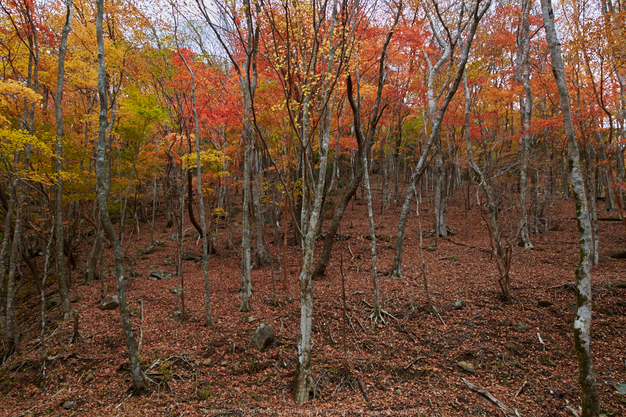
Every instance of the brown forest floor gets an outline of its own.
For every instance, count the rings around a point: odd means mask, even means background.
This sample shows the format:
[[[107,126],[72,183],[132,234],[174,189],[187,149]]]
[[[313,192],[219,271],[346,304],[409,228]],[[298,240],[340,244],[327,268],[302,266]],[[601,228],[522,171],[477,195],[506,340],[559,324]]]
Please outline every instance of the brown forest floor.
[[[460,194],[449,202],[448,223],[457,234],[450,241],[439,238],[436,251],[424,251],[430,290],[442,320],[426,310],[420,262],[418,225],[414,210],[408,221],[404,257],[405,280],[392,280],[385,276],[391,265],[398,214],[399,202],[385,211],[378,243],[378,270],[384,309],[395,317],[386,317],[386,324],[371,325],[368,303],[372,304],[371,257],[366,204],[349,204],[341,231],[351,239],[335,244],[334,259],[324,280],[315,282],[313,369],[317,397],[302,407],[295,405],[292,393],[299,325],[298,278],[300,252],[289,246],[288,295],[296,301],[287,302],[275,267],[276,291],[281,305],[271,305],[272,280],[270,267],[253,270],[253,312],[238,313],[239,259],[237,250],[226,248],[226,230],[221,228],[217,246],[220,253],[209,261],[215,329],[203,327],[203,288],[201,263],[183,262],[189,317],[184,323],[173,317],[175,279],[152,281],[145,279],[151,269],[175,270],[176,244],[170,238],[175,230],[155,227],[156,238],[168,243],[150,255],[140,255],[137,249],[149,245],[149,226],[143,224],[139,241],[134,234],[126,265],[141,274],[128,280],[129,307],[139,314],[132,319],[138,338],[142,327],[141,361],[156,384],[148,396],[132,396],[118,311],[100,311],[100,282],[88,286],[73,284],[74,308],[80,312],[81,341],[69,345],[73,322],[62,322],[58,305],[47,312],[48,354],[56,359],[46,362],[46,376],[42,377],[42,363],[36,346],[40,331],[40,304],[35,294],[21,296],[21,327],[24,331],[20,350],[0,369],[1,415],[235,415],[350,414],[447,416],[502,415],[495,406],[461,383],[462,377],[485,389],[523,416],[566,416],[565,405],[579,407],[578,373],[572,338],[572,287],[558,286],[573,281],[578,254],[573,202],[557,199],[551,209],[554,231],[531,236],[541,250],[529,251],[514,247],[511,269],[514,303],[506,304],[499,298],[495,262],[488,252],[488,234],[475,202],[468,214],[467,236],[463,198]],[[626,247],[623,228],[619,222],[600,221],[602,262],[593,269],[593,348],[603,411],[609,416],[626,416],[626,400],[612,385],[626,382],[626,289],[610,285],[626,276],[626,261],[605,257],[608,251]],[[349,322],[345,330],[350,377],[345,374],[339,260],[342,243]],[[276,332],[276,343],[261,353],[254,349],[249,338],[260,322],[270,324]],[[202,252],[193,235],[185,241],[185,251]],[[424,230],[432,225],[425,200],[421,207]],[[477,368],[471,375],[457,366],[458,361],[470,362]],[[109,275],[105,282],[107,294],[115,294],[114,280]],[[503,212],[500,217],[514,226],[516,214]],[[424,238],[423,249],[434,245],[435,238]],[[67,400],[77,404],[67,411],[63,406]],[[462,300],[463,308],[455,309],[455,301]],[[359,390],[360,380],[370,401]],[[88,249],[84,249],[79,264],[83,264]],[[269,225],[267,241],[273,240]],[[515,233],[505,227],[505,236]]]

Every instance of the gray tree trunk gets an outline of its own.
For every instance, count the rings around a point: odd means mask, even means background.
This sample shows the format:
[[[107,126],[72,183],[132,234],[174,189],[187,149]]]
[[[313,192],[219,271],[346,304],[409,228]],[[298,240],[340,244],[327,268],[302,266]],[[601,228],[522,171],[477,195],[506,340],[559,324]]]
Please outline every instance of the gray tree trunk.
[[[59,290],[64,319],[70,317],[73,313],[72,307],[69,298],[69,293],[66,273],[65,269],[64,248],[63,209],[63,180],[62,176],[63,168],[63,146],[62,142],[63,132],[63,126],[62,103],[64,80],[65,66],[65,59],[67,47],[67,38],[71,30],[73,13],[72,6],[72,0],[66,0],[66,6],[67,10],[66,19],[62,32],[59,48],[58,67],[57,86],[55,100],[56,133],[55,166],[57,173],[57,182],[55,204],[55,214],[54,218],[55,226],[55,256]]]
[[[15,223],[13,227],[13,235],[9,257],[9,265],[8,274],[6,282],[6,304],[3,342],[6,356],[11,355],[18,343],[19,334],[15,306],[15,300],[16,290],[15,281],[16,279],[19,248],[21,244],[21,230],[23,218],[24,195],[24,191],[23,187],[18,187],[16,179],[13,188],[17,202],[15,209]],[[28,161],[28,156],[25,160]]]
[[[576,300],[577,310],[573,329],[575,346],[579,367],[579,381],[581,385],[582,397],[582,417],[596,417],[600,415],[600,403],[591,346],[592,295],[591,288],[591,278],[592,260],[590,255],[593,242],[585,188],[580,166],[580,157],[570,109],[569,94],[565,79],[565,73],[560,44],[554,22],[554,13],[552,7],[551,0],[541,0],[542,10],[547,40],[550,51],[554,77],[559,93],[565,133],[567,140],[567,153],[571,186],[575,201],[580,242],[579,246],[580,250],[579,262],[576,271]]]
[[[446,172],[444,165],[441,137],[436,138],[435,171],[434,207],[434,225],[433,230],[436,235],[442,237],[447,237],[446,206],[446,194],[445,190]]]
[[[396,243],[396,248],[390,277],[397,279],[403,277],[402,270],[402,264],[403,246],[406,223],[415,189],[415,183],[421,176],[426,165],[427,158],[431,148],[439,132],[440,126],[449,104],[456,92],[462,79],[474,36],[480,21],[491,5],[491,0],[487,0],[480,8],[481,1],[477,1],[472,12],[471,24],[468,31],[467,37],[462,49],[462,54],[453,83],[448,91],[433,123],[431,128],[431,132],[425,145],[417,165],[414,169],[407,188],[405,200],[401,210],[397,232]]]
[[[183,62],[191,77],[192,87],[192,103],[193,109],[197,168],[196,172],[197,176],[197,191],[199,199],[203,248],[202,262],[205,292],[205,300],[204,304],[205,310],[205,321],[207,326],[212,327],[213,325],[210,306],[210,285],[208,271],[208,241],[206,220],[202,186],[202,170],[198,120],[196,102],[196,92],[195,75],[182,54],[179,48],[179,55]],[[181,316],[183,320],[186,314],[184,303],[184,289],[182,275],[182,265],[179,261],[179,267],[180,293],[182,302],[181,311]],[[182,232],[179,238],[182,239]],[[193,203],[189,201],[190,206]],[[181,224],[183,220],[181,217]]]
[[[597,196],[596,159],[596,151],[592,144],[588,144],[588,148],[589,152],[588,156],[589,166],[587,173],[588,173],[588,197],[590,213],[590,217],[592,228],[592,233],[593,243],[591,253],[594,265],[599,264],[599,246],[600,234],[597,211]]]
[[[100,103],[100,107],[96,167],[97,185],[97,196],[100,215],[104,231],[113,247],[118,298],[121,324],[128,351],[130,374],[134,390],[140,393],[148,390],[148,384],[141,370],[138,349],[131,323],[127,304],[124,272],[122,262],[122,251],[114,228],[109,216],[108,207],[109,188],[106,181],[106,141],[107,121],[108,99],[105,87],[105,64],[103,30],[104,0],[97,0],[97,11],[96,28],[98,51],[98,92]]]
[[[530,239],[529,228],[529,219],[527,207],[528,201],[528,175],[530,143],[531,139],[530,130],[530,122],[532,114],[532,93],[530,85],[530,62],[529,57],[530,45],[529,12],[532,7],[532,0],[523,0],[522,7],[522,16],[518,40],[517,71],[517,81],[523,85],[525,96],[520,99],[520,115],[522,127],[522,137],[520,143],[520,157],[521,161],[520,172],[520,189],[519,198],[518,239],[517,244],[526,249],[531,249],[534,247]]]
[[[376,236],[375,232],[372,202],[372,198],[370,182],[367,155],[363,154],[364,174],[364,185],[366,192],[368,211],[368,216],[371,242],[372,262],[372,274],[371,272],[374,295],[373,311],[371,317],[374,321],[382,319],[382,309],[380,301],[380,294],[379,283],[377,277],[377,259]]]
[[[243,186],[243,213],[241,263],[241,273],[240,304],[239,311],[245,312],[250,310],[250,306],[249,299],[252,293],[251,272],[252,260],[251,237],[250,209],[251,199],[251,191],[250,187],[251,173],[250,160],[254,137],[254,132],[251,120],[251,98],[247,83],[249,72],[242,83],[244,102],[244,126],[243,131],[244,153]]]
[[[252,197],[255,223],[254,221],[254,258],[253,267],[259,267],[266,266],[271,264],[271,258],[265,245],[263,235],[265,227],[265,219],[263,211],[262,194],[263,194],[262,181],[262,170],[260,164],[260,154],[254,146],[251,152],[252,159],[251,164],[251,175]]]
[[[471,146],[470,111],[470,95],[466,79],[464,76],[465,106],[465,120],[466,148],[468,156],[468,161],[471,167],[480,180],[480,184],[487,199],[487,203],[489,211],[489,224],[488,228],[490,235],[490,240],[497,264],[499,274],[498,279],[503,298],[508,302],[512,300],[509,271],[510,261],[510,255],[503,246],[497,214],[497,203],[492,186],[493,178],[485,174],[486,168],[481,170],[474,160]],[[482,205],[479,199],[477,206],[482,212]],[[479,198],[477,191],[477,199]]]

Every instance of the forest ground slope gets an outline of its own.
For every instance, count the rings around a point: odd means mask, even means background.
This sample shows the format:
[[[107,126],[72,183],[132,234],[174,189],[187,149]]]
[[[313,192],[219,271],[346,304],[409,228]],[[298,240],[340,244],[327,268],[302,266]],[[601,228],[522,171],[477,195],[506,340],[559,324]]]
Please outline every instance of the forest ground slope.
[[[467,387],[461,378],[485,389],[524,417],[566,415],[565,406],[578,407],[580,390],[571,329],[574,273],[578,258],[578,238],[573,201],[557,197],[550,211],[552,231],[531,236],[538,250],[513,249],[511,272],[514,302],[509,305],[500,300],[495,260],[490,253],[489,234],[475,202],[466,214],[463,197],[451,198],[448,213],[449,226],[456,234],[448,239],[425,236],[422,245],[430,293],[441,317],[426,310],[419,244],[419,225],[413,209],[407,225],[402,281],[389,279],[399,207],[394,203],[386,210],[378,234],[378,271],[386,322],[374,324],[369,320],[372,298],[370,241],[366,204],[350,203],[340,231],[350,239],[337,242],[325,279],[315,282],[313,365],[316,398],[303,406],[296,406],[292,394],[299,324],[298,279],[300,251],[288,246],[288,294],[283,294],[276,264],[273,272],[278,303],[272,302],[272,268],[253,269],[252,312],[237,312],[240,277],[238,247],[227,249],[225,228],[216,237],[217,252],[209,263],[214,329],[203,326],[203,288],[201,262],[184,261],[187,319],[182,322],[174,314],[176,278],[154,281],[146,279],[151,270],[175,271],[176,243],[170,239],[175,230],[156,225],[157,239],[167,243],[149,255],[141,255],[138,249],[149,245],[149,227],[143,224],[140,235],[134,234],[126,259],[128,279],[128,298],[137,339],[141,338],[141,362],[154,387],[148,396],[131,395],[126,353],[117,310],[100,311],[100,283],[81,286],[75,270],[72,294],[74,308],[80,312],[79,327],[82,338],[69,345],[73,322],[63,322],[59,305],[47,310],[47,354],[54,359],[46,361],[45,378],[38,346],[40,331],[40,299],[25,286],[20,294],[29,308],[19,312],[23,331],[20,349],[0,370],[1,415],[221,415],[361,414],[451,416],[499,415],[497,407]],[[620,287],[626,278],[626,260],[607,257],[608,252],[626,248],[626,240],[621,223],[601,220],[601,262],[593,268],[593,349],[603,411],[609,416],[626,416],[626,397],[615,390],[614,385],[626,383],[626,288]],[[259,353],[249,339],[261,322],[273,326],[276,343]],[[514,241],[515,212],[501,213],[505,236]],[[347,324],[342,318],[340,257],[342,252],[347,302]],[[424,232],[433,225],[425,200],[420,207]],[[194,232],[184,243],[186,252],[202,252]],[[104,284],[107,296],[115,294],[115,282],[108,274]],[[266,236],[276,258],[270,224]],[[375,204],[377,226],[380,220],[380,204]],[[463,369],[458,362],[474,367],[473,373]],[[344,331],[348,361],[344,357]],[[85,248],[78,264],[84,264]]]

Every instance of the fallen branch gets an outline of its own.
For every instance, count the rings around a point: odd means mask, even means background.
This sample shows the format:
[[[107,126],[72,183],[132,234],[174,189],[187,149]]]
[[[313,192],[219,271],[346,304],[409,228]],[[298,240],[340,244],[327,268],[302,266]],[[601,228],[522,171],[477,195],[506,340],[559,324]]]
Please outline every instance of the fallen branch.
[[[517,396],[521,395],[520,394],[523,390],[527,384],[527,381],[524,381],[522,385],[517,392],[514,397],[514,400]]]
[[[410,363],[404,367],[405,372],[407,370],[411,367],[417,362],[420,360],[425,359],[427,358],[425,357],[417,357]]]
[[[364,383],[362,379],[358,379],[357,382],[357,384],[364,398],[367,402],[369,402],[368,393]]]
[[[434,305],[431,305],[432,309],[438,317],[442,323],[444,327],[446,327],[446,323],[445,322],[441,316],[437,309]]]
[[[546,346],[545,343],[542,338],[539,332],[537,332],[537,336],[539,341],[543,348],[543,352],[544,351],[546,350]]]
[[[490,254],[492,253],[492,251],[486,248],[482,248],[484,247],[470,245],[459,242],[457,242],[449,238],[445,239],[442,240],[444,240],[452,243],[457,245],[467,247],[473,249],[477,249]]]
[[[332,332],[331,323],[329,322],[327,322],[327,326],[329,330],[329,334],[331,341],[333,344],[337,344],[337,343],[334,338]]]
[[[573,282],[566,282],[566,283],[558,285],[547,287],[547,289],[554,289],[566,287],[567,288],[571,287],[572,289],[575,285],[575,283]]]
[[[464,377],[460,380],[471,390],[478,393],[487,399],[495,405],[508,417],[520,417],[519,413],[516,410],[509,407],[493,396],[490,392],[483,388],[474,385],[468,381]]]

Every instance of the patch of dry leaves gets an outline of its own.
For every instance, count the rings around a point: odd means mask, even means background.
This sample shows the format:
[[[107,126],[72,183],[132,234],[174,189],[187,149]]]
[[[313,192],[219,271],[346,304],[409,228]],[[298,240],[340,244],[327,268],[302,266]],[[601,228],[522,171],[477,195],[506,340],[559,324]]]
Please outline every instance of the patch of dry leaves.
[[[296,406],[292,395],[299,322],[298,286],[299,252],[293,247],[288,247],[288,294],[282,293],[277,264],[274,273],[277,303],[273,303],[271,267],[253,270],[253,312],[238,313],[239,263],[237,249],[227,249],[225,229],[217,236],[219,253],[210,259],[211,298],[215,329],[203,326],[203,288],[201,263],[184,262],[187,320],[174,319],[176,277],[158,282],[145,279],[151,269],[175,270],[176,244],[169,239],[174,230],[163,230],[157,238],[169,244],[150,255],[140,255],[137,249],[148,245],[149,229],[145,224],[139,239],[134,235],[125,266],[141,274],[128,280],[128,296],[137,338],[142,332],[141,361],[154,386],[147,396],[132,396],[126,368],[126,354],[117,311],[99,311],[100,285],[82,286],[74,279],[72,295],[81,299],[73,304],[80,313],[81,340],[70,345],[72,322],[61,322],[59,306],[48,311],[47,351],[54,359],[45,363],[45,377],[38,349],[40,305],[34,293],[20,299],[21,327],[24,331],[20,351],[0,370],[1,415],[190,415],[230,413],[338,415],[360,414],[462,416],[499,414],[498,408],[460,382],[462,377],[483,388],[524,417],[566,415],[565,406],[579,406],[578,372],[571,333],[573,289],[565,283],[573,282],[578,253],[573,202],[559,200],[552,209],[554,230],[531,236],[539,250],[529,251],[514,247],[511,274],[515,301],[508,305],[501,301],[496,280],[497,267],[488,250],[488,235],[475,203],[468,213],[466,226],[463,199],[452,199],[448,211],[449,226],[458,233],[449,240],[425,237],[424,249],[437,243],[437,251],[424,252],[431,296],[442,318],[426,311],[421,272],[417,218],[412,214],[407,225],[403,281],[387,278],[393,258],[394,239],[378,240],[378,269],[384,309],[394,317],[375,325],[368,320],[372,298],[370,245],[365,205],[351,202],[341,229],[351,239],[336,243],[334,257],[324,280],[315,282],[313,365],[316,398],[304,406]],[[626,261],[604,258],[593,270],[594,303],[593,346],[603,409],[609,415],[626,415],[626,401],[611,385],[626,382],[624,335],[626,327],[626,291],[610,284],[626,276]],[[619,222],[601,222],[601,253],[625,247],[624,233]],[[255,351],[249,339],[260,322],[272,325],[278,341],[264,352]],[[377,232],[384,237],[395,237],[399,207],[391,203]],[[343,249],[348,304],[346,324],[342,318],[339,256]],[[501,216],[506,236],[514,236],[515,213]],[[185,241],[185,251],[202,252],[194,236]],[[107,295],[115,294],[114,280],[108,275],[105,281]],[[476,367],[471,375],[456,365],[462,360]],[[424,227],[430,224],[425,202],[421,208]],[[270,228],[266,237],[275,252]],[[65,410],[67,400],[77,405]],[[90,247],[82,252],[83,262]],[[344,334],[347,354],[344,358]]]

